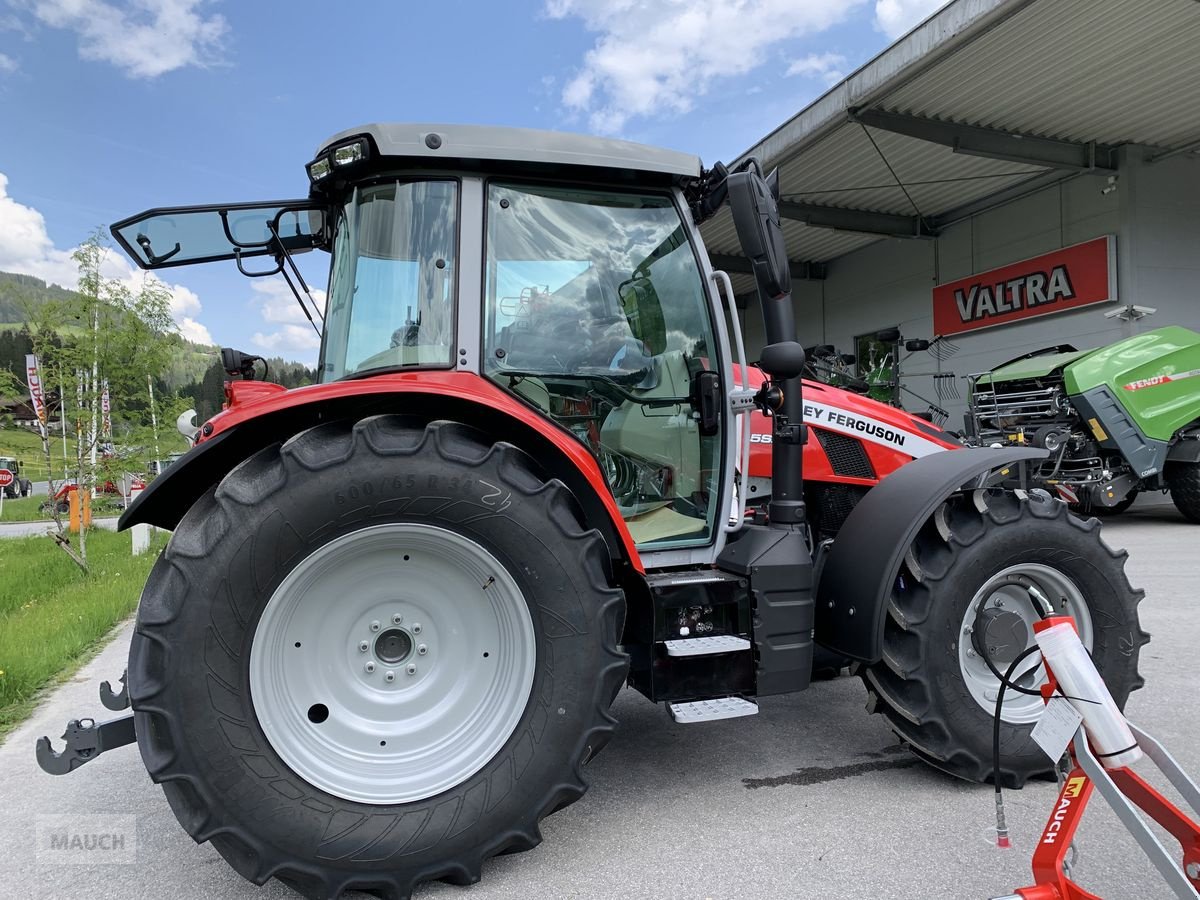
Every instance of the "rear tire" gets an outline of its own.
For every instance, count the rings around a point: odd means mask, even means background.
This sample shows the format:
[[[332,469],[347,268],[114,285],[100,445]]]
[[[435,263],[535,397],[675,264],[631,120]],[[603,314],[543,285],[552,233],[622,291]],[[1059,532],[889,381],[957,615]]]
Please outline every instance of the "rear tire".
[[[868,710],[883,714],[896,735],[927,763],[958,777],[978,783],[992,779],[993,692],[990,704],[980,696],[987,690],[977,667],[963,666],[964,654],[974,646],[965,626],[976,621],[971,604],[988,602],[990,590],[1009,599],[1006,609],[1028,602],[1020,585],[993,588],[1010,576],[1034,580],[1059,611],[1063,601],[1086,604],[1088,640],[1093,658],[1118,706],[1123,707],[1130,691],[1143,685],[1136,668],[1140,648],[1150,637],[1140,629],[1136,609],[1144,593],[1131,587],[1123,571],[1126,553],[1109,549],[1099,538],[1099,521],[1076,518],[1058,501],[1034,497],[1018,500],[1011,492],[953,496],[919,533],[898,576],[889,602],[882,661],[860,671],[868,690]],[[1027,699],[1010,691],[1007,695],[1001,728],[1001,772],[1004,785],[1019,788],[1028,778],[1052,772],[1050,761],[1031,739],[1032,721]]]
[[[1172,463],[1166,469],[1166,479],[1172,500],[1177,508],[1190,522],[1200,524],[1200,463]]]
[[[608,551],[597,531],[584,529],[575,499],[559,481],[545,481],[525,453],[455,423],[412,424],[396,416],[376,416],[356,423],[333,423],[308,430],[243,462],[186,514],[150,576],[142,598],[130,653],[129,685],[141,757],[185,829],[197,842],[210,841],[235,870],[258,885],[275,877],[309,898],[337,898],[348,889],[405,899],[420,882],[439,878],[463,885],[479,881],[483,859],[539,844],[538,820],[578,799],[586,789],[581,767],[610,739],[615,722],[606,709],[625,678],[628,661],[617,645],[624,607],[623,594],[608,584]],[[436,776],[439,760],[411,735],[429,735],[448,758],[490,726],[493,740],[474,757]],[[382,644],[393,620],[375,611],[382,605],[410,611],[402,620],[413,633]],[[478,590],[506,588],[504,598],[457,584],[485,563],[496,576]],[[378,656],[397,679],[390,687],[365,677],[363,660]],[[506,645],[517,658],[513,678],[488,680],[487,665],[500,666]],[[444,677],[449,687],[418,715],[407,707]],[[492,660],[481,664],[473,631],[487,621]],[[307,669],[329,695],[305,696]],[[342,628],[355,604],[363,609],[355,628]],[[488,719],[493,706],[512,711],[511,721]],[[430,594],[438,572],[445,573],[446,594]],[[311,666],[286,662],[291,654],[313,654]],[[337,561],[343,546],[373,548]],[[418,578],[416,565],[433,566],[434,577]],[[380,772],[378,799],[364,795]],[[419,664],[419,674],[408,683],[407,661]],[[480,698],[464,707],[458,695],[470,692]],[[356,754],[371,765],[354,769]],[[426,625],[412,625],[415,608]],[[453,661],[438,674],[439,658]],[[463,708],[458,720],[444,710]]]

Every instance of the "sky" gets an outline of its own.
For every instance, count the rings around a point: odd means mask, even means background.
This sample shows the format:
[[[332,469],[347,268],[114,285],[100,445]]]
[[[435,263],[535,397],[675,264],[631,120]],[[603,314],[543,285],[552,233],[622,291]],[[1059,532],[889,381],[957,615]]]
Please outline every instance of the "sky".
[[[70,251],[98,228],[150,207],[305,197],[308,183],[303,166],[327,136],[370,121],[495,124],[607,135],[698,153],[706,163],[733,159],[942,5],[945,0],[536,0],[501,3],[476,0],[251,3],[211,0],[0,0],[0,271],[20,272],[73,288],[77,277]],[[318,340],[280,278],[247,279],[229,262],[165,270],[176,325],[187,338],[315,364]],[[136,284],[144,277],[115,247],[105,263],[105,274]],[[306,254],[302,268],[315,288],[326,282],[325,253]]]

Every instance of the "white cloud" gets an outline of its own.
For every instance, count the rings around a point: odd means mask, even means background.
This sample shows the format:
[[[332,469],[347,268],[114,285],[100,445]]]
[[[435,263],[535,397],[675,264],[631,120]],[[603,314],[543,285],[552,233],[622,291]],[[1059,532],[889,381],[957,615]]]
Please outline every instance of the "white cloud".
[[[264,321],[274,323],[303,324],[311,331],[308,321],[296,300],[294,295],[282,277],[276,278],[254,280],[252,287],[256,295],[254,299],[258,304]],[[309,287],[319,310],[324,313],[326,294],[324,290]]]
[[[32,275],[53,284],[74,288],[78,281],[78,266],[72,258],[72,251],[56,248],[46,229],[44,217],[35,208],[21,204],[7,194],[8,177],[0,171],[0,271]],[[181,335],[198,343],[212,344],[212,338],[207,328],[196,319],[202,308],[201,300],[192,290],[181,285],[166,283],[134,267],[124,256],[109,251],[101,263],[101,275],[121,282],[134,291],[139,290],[146,278],[161,282],[170,293],[171,311]]]
[[[565,84],[561,93],[562,103],[573,112],[587,115],[591,129],[608,134],[620,131],[631,117],[687,113],[717,78],[742,75],[758,67],[767,57],[766,50],[783,42],[818,33],[843,19],[861,0],[627,0],[546,0],[545,14],[554,19],[577,17],[598,37],[576,73]]]
[[[268,330],[255,332],[251,338],[252,343],[260,350],[310,364],[315,361],[320,342],[319,337],[300,308],[288,285],[280,278],[254,280],[252,286],[255,293],[253,301],[258,307],[263,320],[272,327]],[[325,307],[326,294],[323,290],[312,288],[312,295],[322,313]]]
[[[876,0],[875,9],[875,26],[894,41],[936,11],[947,4],[948,0]]]
[[[256,347],[269,353],[287,358],[301,357],[301,361],[310,361],[315,358],[314,351],[320,347],[320,339],[307,322],[303,325],[289,324],[269,333],[257,332],[252,335],[251,340]]]
[[[200,11],[206,0],[137,0],[117,6],[104,0],[36,0],[31,11],[44,25],[71,30],[79,36],[79,56],[85,60],[111,63],[133,78],[153,78],[186,66],[204,66],[218,59],[223,40],[228,31],[228,24],[221,15],[203,16]]]
[[[847,61],[845,57],[836,53],[827,52],[822,54],[810,54],[791,63],[785,72],[785,76],[798,76],[816,78],[831,86],[842,80],[844,76],[844,67]]]
[[[0,53],[0,73],[6,74],[11,73],[16,71],[18,67],[16,60],[6,54]]]

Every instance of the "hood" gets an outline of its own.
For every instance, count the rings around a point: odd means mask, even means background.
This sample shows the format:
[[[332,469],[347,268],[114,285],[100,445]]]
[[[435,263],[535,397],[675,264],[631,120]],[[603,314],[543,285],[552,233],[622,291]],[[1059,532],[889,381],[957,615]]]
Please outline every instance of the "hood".
[[[1089,350],[1061,350],[1057,352],[1047,352],[1018,359],[1000,366],[978,379],[978,384],[985,384],[1046,377],[1069,364],[1096,351]]]

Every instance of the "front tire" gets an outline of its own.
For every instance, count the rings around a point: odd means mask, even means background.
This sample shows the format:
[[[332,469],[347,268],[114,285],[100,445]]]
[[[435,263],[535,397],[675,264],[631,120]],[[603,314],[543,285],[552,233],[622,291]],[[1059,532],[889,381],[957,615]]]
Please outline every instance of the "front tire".
[[[129,685],[142,759],[184,827],[197,842],[209,840],[238,873],[259,885],[274,876],[310,898],[336,898],[349,889],[405,899],[422,880],[478,881],[484,858],[537,845],[539,819],[579,798],[586,788],[580,769],[609,739],[615,723],[606,710],[624,678],[628,660],[618,647],[624,597],[608,584],[606,547],[598,533],[584,528],[573,497],[559,482],[543,480],[528,457],[510,444],[491,444],[466,426],[442,422],[424,427],[390,415],[316,427],[244,461],[187,513],[146,584],[130,654]]]
[[[1171,463],[1166,469],[1166,478],[1172,501],[1189,522],[1200,524],[1200,463],[1180,463]]]
[[[1138,650],[1150,638],[1140,629],[1136,609],[1144,593],[1131,587],[1123,571],[1126,553],[1109,549],[1099,538],[1099,521],[1078,519],[1059,501],[1035,497],[1020,499],[1010,493],[979,493],[952,497],[923,528],[910,548],[892,591],[885,628],[883,660],[860,671],[869,694],[868,709],[883,714],[896,735],[927,763],[958,777],[977,782],[991,780],[995,692],[1000,684],[980,661],[973,629],[993,621],[986,634],[994,656],[1010,659],[1032,642],[1029,585],[1049,598],[1057,613],[1074,614],[1083,639],[1118,706],[1122,708],[1130,692],[1143,684],[1137,670]],[[1006,786],[1019,787],[1030,777],[1051,773],[1051,763],[1029,736],[1040,709],[1040,699],[1007,691],[1001,725],[1001,780]],[[1031,688],[1042,680],[1040,671],[1028,672],[1024,684]]]

